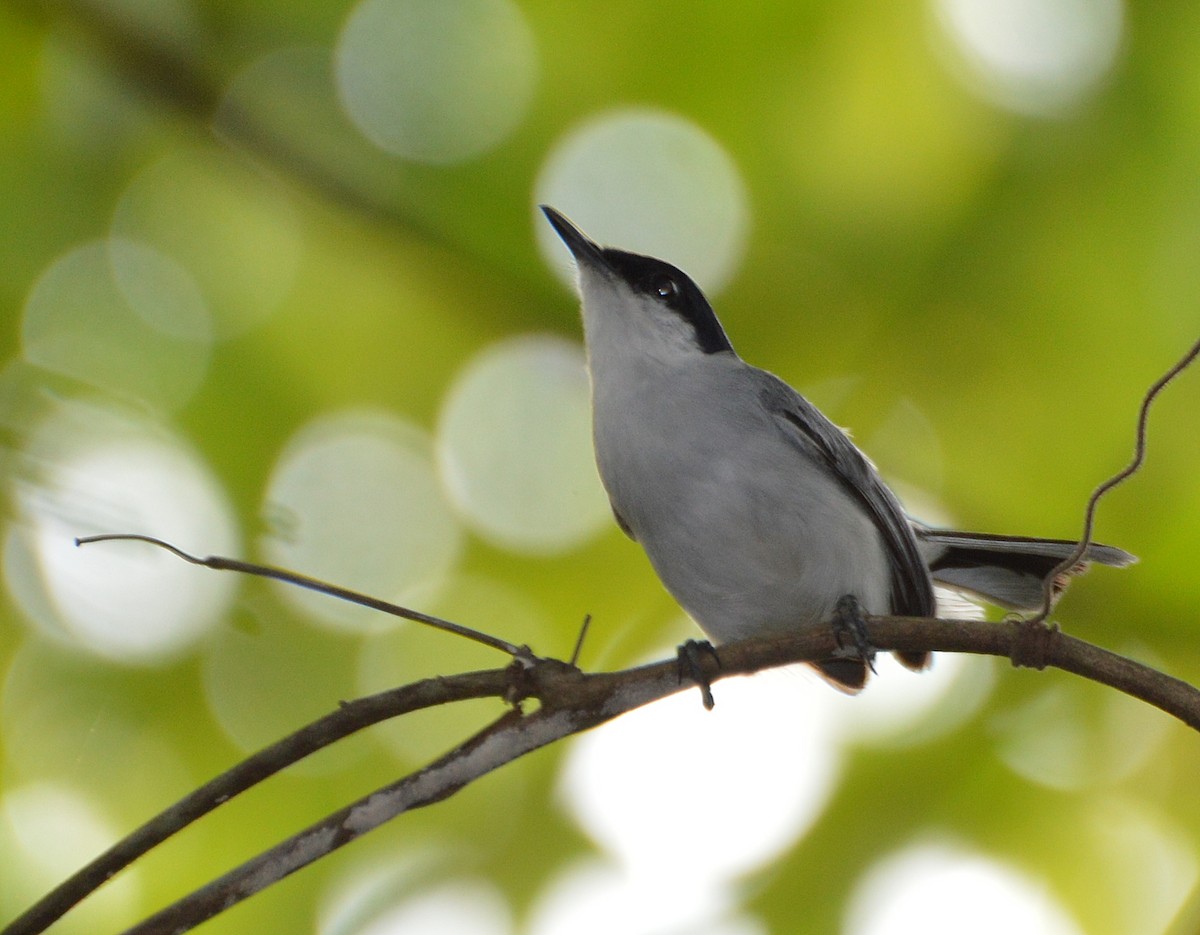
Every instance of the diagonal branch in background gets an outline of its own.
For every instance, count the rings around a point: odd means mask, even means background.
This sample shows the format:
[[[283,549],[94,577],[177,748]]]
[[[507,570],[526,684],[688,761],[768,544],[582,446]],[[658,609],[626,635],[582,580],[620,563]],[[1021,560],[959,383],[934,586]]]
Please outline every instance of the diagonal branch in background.
[[[519,269],[498,266],[494,260],[430,223],[399,200],[382,197],[378,185],[355,178],[345,167],[279,133],[263,116],[228,99],[225,90],[232,78],[218,64],[222,50],[211,38],[215,31],[197,41],[195,49],[173,40],[123,10],[119,4],[78,0],[8,0],[10,6],[34,22],[61,24],[82,38],[113,72],[144,98],[185,118],[218,140],[245,150],[280,175],[326,201],[374,222],[382,222],[405,235],[454,253],[470,252],[472,262],[484,267],[499,280],[521,283]]]
[[[127,838],[10,924],[0,935],[36,935],[123,867],[180,828],[279,769],[352,732],[396,714],[466,698],[519,696],[538,699],[540,706],[533,714],[511,711],[436,762],[336,812],[128,930],[136,935],[186,931],[402,813],[438,802],[491,771],[537,749],[684,689],[675,659],[615,673],[584,674],[563,663],[545,659],[501,669],[423,681],[351,703],[258,754],[198,790]],[[1039,663],[1076,674],[1153,704],[1200,732],[1200,690],[1140,663],[1051,629],[1042,632]],[[866,620],[870,643],[883,650],[962,652],[1010,657],[1023,653],[1029,630],[1024,623],[879,617]],[[750,640],[721,646],[719,664],[705,656],[700,662],[710,681],[828,656],[837,649],[833,629],[821,629],[774,640]]]

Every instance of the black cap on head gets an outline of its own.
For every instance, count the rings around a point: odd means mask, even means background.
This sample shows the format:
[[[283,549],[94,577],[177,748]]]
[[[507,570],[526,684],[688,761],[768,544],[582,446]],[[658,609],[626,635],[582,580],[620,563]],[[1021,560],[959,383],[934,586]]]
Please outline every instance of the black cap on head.
[[[598,246],[564,216],[552,207],[542,204],[541,209],[578,262],[605,268],[636,292],[649,296],[675,313],[693,327],[699,349],[708,354],[733,351],[732,346],[706,297],[690,277],[677,267],[656,258]]]

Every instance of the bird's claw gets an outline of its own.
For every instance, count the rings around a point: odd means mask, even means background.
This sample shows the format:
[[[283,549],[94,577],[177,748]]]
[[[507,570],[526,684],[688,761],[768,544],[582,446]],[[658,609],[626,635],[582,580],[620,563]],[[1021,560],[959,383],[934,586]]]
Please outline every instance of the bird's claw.
[[[716,648],[708,641],[687,640],[677,648],[677,673],[681,685],[686,678],[695,683],[701,692],[703,704],[706,710],[712,710],[715,704],[710,681],[703,668],[701,660],[703,656],[709,656],[715,662],[718,669],[722,666]]]
[[[865,619],[859,599],[851,594],[847,594],[838,599],[832,619],[832,626],[839,653],[844,656],[861,660],[873,674],[877,674],[874,663],[876,652],[868,639]]]

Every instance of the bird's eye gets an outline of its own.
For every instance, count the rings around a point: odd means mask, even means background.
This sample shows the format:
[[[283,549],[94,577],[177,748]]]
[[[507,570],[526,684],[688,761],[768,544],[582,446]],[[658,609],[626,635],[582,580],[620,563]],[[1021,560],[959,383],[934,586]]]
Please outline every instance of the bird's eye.
[[[650,284],[650,292],[669,304],[679,296],[679,286],[671,276],[663,275],[654,278]]]

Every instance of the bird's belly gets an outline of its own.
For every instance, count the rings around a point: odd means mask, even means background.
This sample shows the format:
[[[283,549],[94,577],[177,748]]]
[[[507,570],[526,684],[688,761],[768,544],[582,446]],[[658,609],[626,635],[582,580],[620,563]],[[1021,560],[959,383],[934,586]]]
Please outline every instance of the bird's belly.
[[[665,473],[665,465],[651,465],[634,489],[610,489],[616,509],[631,526],[665,586],[714,642],[724,642],[747,637],[791,632],[828,621],[839,598],[852,593],[868,613],[888,612],[890,581],[886,553],[873,522],[840,483],[820,467],[798,460],[790,449],[751,450],[743,444],[703,452],[688,469]],[[653,500],[644,494],[653,489]]]

